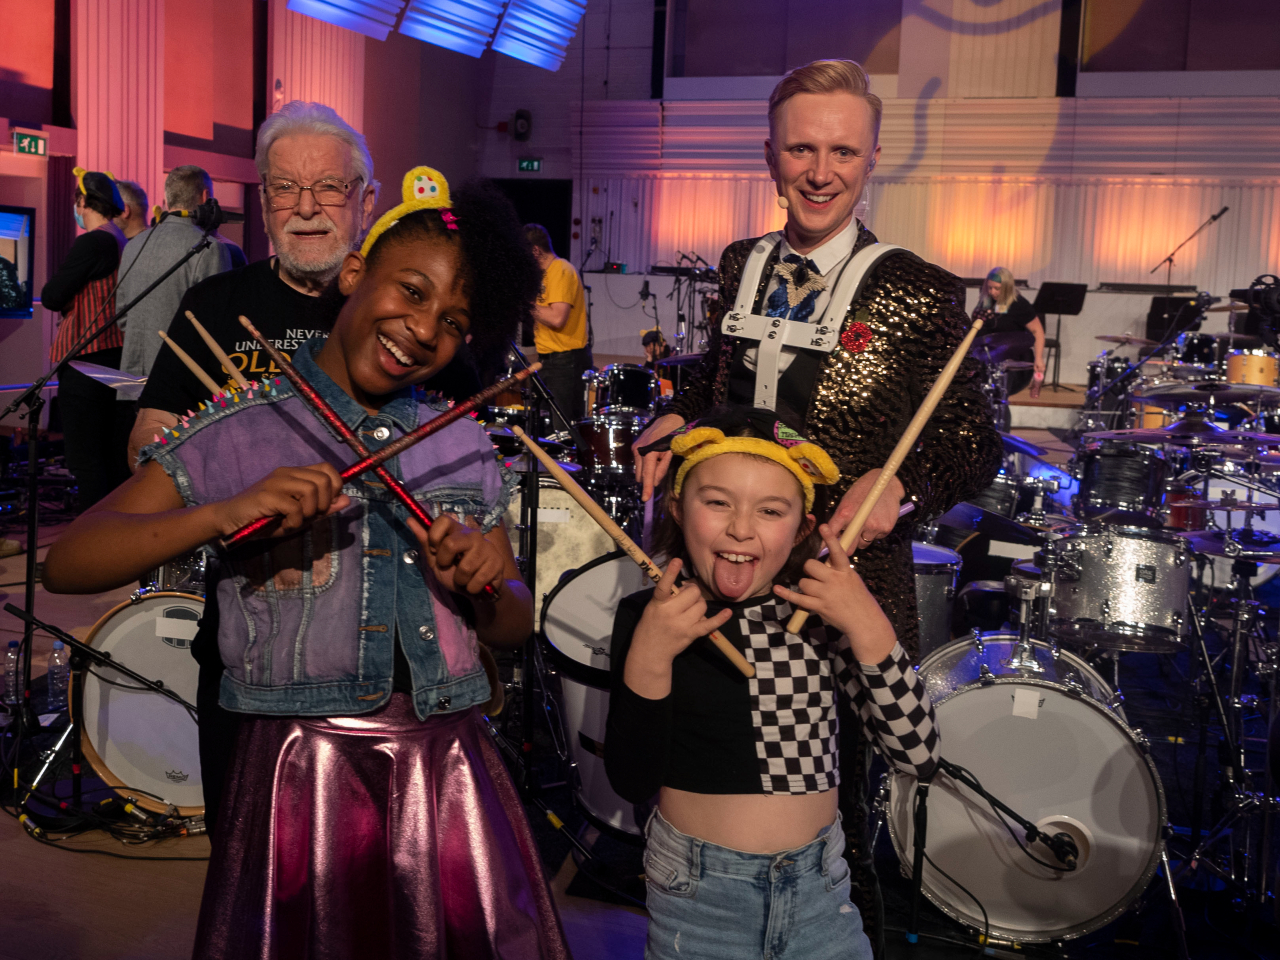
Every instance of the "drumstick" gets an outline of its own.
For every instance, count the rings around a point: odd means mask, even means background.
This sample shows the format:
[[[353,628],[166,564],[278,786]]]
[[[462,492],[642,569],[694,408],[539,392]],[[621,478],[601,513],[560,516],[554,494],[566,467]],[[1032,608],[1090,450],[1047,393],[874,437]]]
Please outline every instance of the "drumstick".
[[[661,580],[663,572],[621,528],[576,482],[561,466],[518,426],[512,426],[512,431],[538,459],[567,492],[655,583]],[[756,670],[718,629],[708,635],[718,649],[747,677],[754,677]]]
[[[248,389],[249,383],[218,343],[207,331],[190,310],[186,310],[185,315],[193,327],[205,342],[215,357],[229,374],[242,389]]]
[[[894,477],[901,464],[916,442],[919,436],[954,377],[976,335],[983,325],[983,320],[975,320],[934,383],[893,450],[880,474],[840,538],[841,547],[847,552],[861,534],[862,529],[880,497]],[[787,633],[798,634],[810,614],[805,609],[797,609],[787,624]]]
[[[541,365],[536,363],[511,377],[494,385],[403,436],[397,441],[386,446],[343,470],[339,476],[345,481],[371,469],[377,470],[383,463],[463,416],[501,391],[513,386],[534,373]],[[226,546],[232,546],[261,529],[277,517],[270,516],[257,519],[223,540]],[[414,506],[409,508],[416,518],[430,526],[431,518],[422,511],[421,505],[414,502]],[[399,483],[392,477],[392,483]]]
[[[157,331],[160,337],[173,351],[180,360],[201,382],[212,394],[220,393],[221,389],[215,381],[180,347],[163,331]]]

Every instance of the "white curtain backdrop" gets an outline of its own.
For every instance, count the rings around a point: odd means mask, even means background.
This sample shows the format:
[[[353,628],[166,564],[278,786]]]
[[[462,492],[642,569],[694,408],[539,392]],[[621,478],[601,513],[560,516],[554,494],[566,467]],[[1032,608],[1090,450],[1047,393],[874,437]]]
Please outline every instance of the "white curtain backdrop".
[[[1034,286],[1045,280],[1069,282],[1164,282],[1165,270],[1149,275],[1150,269],[1222,205],[1231,210],[1178,253],[1171,281],[1222,295],[1264,273],[1280,271],[1280,202],[1275,181],[1214,182],[1148,178],[1066,178],[930,177],[871,183],[864,221],[883,241],[901,244],[960,276],[981,277],[993,266],[1007,266]],[[592,217],[601,220],[601,244],[587,269],[598,268],[607,256],[628,264],[629,272],[647,272],[652,265],[674,263],[680,252],[696,253],[714,265],[727,242],[780,228],[784,218],[770,181],[762,178],[660,174],[627,178],[587,179],[576,209],[584,211],[584,238],[590,240]]]

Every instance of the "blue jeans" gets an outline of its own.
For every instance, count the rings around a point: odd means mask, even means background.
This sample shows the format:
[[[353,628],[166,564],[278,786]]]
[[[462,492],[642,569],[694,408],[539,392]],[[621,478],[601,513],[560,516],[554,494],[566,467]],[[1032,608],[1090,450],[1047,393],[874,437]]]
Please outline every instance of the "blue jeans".
[[[647,843],[644,858],[650,918],[645,954],[648,960],[871,960],[872,952],[857,909],[850,901],[850,870],[842,854],[845,839],[839,818],[808,845],[778,854],[752,854],[713,844],[680,833],[655,810],[646,827]]]

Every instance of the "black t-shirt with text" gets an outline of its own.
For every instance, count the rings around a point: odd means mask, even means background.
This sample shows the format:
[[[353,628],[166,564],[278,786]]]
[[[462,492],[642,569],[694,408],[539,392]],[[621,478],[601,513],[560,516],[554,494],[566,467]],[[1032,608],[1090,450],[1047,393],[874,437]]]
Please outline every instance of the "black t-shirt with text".
[[[249,381],[281,373],[238,320],[244,314],[288,359],[305,340],[328,334],[341,307],[342,299],[333,295],[309,296],[293,288],[277,275],[274,260],[264,260],[205,279],[188,290],[167,333],[218,385],[233,386],[234,382],[188,320],[186,314],[189,309]],[[139,401],[139,406],[182,414],[208,399],[209,392],[171,349],[160,350]]]

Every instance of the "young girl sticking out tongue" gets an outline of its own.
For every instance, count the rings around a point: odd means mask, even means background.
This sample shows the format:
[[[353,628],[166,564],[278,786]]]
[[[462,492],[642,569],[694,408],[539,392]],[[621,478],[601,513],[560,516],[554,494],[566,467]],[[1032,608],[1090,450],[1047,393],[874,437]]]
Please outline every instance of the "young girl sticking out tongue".
[[[766,411],[722,406],[663,440],[674,455],[655,547],[671,559],[657,588],[623,599],[616,614],[612,647],[613,685],[605,748],[606,769],[615,791],[634,804],[659,799],[647,826],[648,960],[706,960],[871,958],[859,911],[849,901],[850,871],[842,855],[845,840],[837,812],[837,680],[851,698],[863,727],[844,736],[869,736],[892,766],[921,777],[929,776],[940,753],[932,706],[884,614],[853,568],[830,527],[815,523],[815,484],[835,484],[839,473],[827,453]],[[704,637],[718,627],[757,670],[746,679]],[[794,605],[811,612],[801,637],[785,633]],[[831,565],[814,559],[822,542],[830,550]]]
[[[523,809],[482,719],[491,692],[478,646],[518,647],[532,630],[532,600],[520,577],[501,521],[512,489],[481,426],[464,417],[386,462],[386,469],[437,520],[425,531],[372,471],[344,482],[338,473],[354,456],[282,377],[218,399],[144,449],[134,477],[76,520],[48,553],[44,583],[53,592],[94,592],[125,584],[169,558],[211,544],[207,605],[217,614],[217,645],[225,668],[219,702],[242,716],[205,886],[194,953],[196,960],[360,958],[442,960],[446,957],[567,960],[568,952]],[[336,283],[345,300],[329,338],[309,340],[292,357],[293,366],[373,452],[446,409],[414,388],[445,367],[466,339],[481,358],[501,349],[537,296],[541,279],[509,202],[491,187],[464,188],[452,205],[443,176],[422,166],[404,177],[401,202],[374,225],[360,252],[347,255]],[[220,540],[262,516],[272,518],[266,537],[224,550]]]

